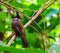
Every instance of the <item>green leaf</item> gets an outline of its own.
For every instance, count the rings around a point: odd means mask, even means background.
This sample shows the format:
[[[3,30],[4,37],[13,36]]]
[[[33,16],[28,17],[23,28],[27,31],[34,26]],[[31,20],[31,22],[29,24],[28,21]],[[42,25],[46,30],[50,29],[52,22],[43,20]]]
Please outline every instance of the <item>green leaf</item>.
[[[9,52],[10,53],[47,53],[39,49],[32,48],[28,48],[24,49],[26,48],[18,49],[11,47],[4,46],[0,46],[0,52],[5,51]]]
[[[0,46],[6,46],[6,44],[4,42],[0,41]]]
[[[33,10],[37,10],[39,7],[37,5],[33,4],[32,3],[29,7],[29,9]]]

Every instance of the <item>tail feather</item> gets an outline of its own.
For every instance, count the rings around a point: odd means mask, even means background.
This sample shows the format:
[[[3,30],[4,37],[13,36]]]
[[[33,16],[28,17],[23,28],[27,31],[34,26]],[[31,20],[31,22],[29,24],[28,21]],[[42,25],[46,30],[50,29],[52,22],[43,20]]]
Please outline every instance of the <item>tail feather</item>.
[[[27,42],[25,34],[21,34],[20,36],[21,38],[23,47],[25,48],[29,47],[28,42]]]

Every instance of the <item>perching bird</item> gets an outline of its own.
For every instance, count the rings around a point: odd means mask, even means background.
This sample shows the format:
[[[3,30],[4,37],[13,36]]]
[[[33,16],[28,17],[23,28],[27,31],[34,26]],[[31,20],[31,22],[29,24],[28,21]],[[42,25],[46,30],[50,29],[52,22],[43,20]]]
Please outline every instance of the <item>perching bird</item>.
[[[16,35],[17,36],[21,38],[22,42],[22,44],[24,48],[29,47],[28,43],[26,39],[24,28],[21,22],[21,19],[18,13],[18,12],[15,13],[17,14],[14,18],[13,16],[12,23],[12,28]]]

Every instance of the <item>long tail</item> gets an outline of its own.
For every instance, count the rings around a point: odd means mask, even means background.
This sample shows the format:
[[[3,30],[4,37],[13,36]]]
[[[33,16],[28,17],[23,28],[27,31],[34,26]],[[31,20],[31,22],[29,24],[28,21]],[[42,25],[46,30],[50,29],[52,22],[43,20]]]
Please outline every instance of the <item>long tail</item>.
[[[21,37],[23,47],[25,48],[29,47],[28,43],[26,39],[25,34],[21,34],[20,38]]]
[[[22,44],[24,48],[25,48],[29,47],[28,43],[26,39],[25,35],[21,35]]]

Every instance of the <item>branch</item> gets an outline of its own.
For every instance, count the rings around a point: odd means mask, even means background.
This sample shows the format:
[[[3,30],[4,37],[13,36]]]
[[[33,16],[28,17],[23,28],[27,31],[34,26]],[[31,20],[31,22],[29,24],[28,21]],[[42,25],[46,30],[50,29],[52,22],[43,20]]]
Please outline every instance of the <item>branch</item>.
[[[8,43],[7,46],[10,46],[15,38],[17,36],[15,35],[14,34]]]
[[[5,2],[1,0],[0,3],[2,4],[9,9],[15,12],[16,11],[14,7],[11,6]]]
[[[48,8],[46,7],[49,7],[53,2],[54,4],[55,0],[51,1],[52,0],[49,1],[40,8],[37,12],[35,16],[30,19],[31,20],[27,22],[24,26],[24,28],[25,28],[31,24],[42,12],[46,9]]]
[[[48,6],[47,6],[49,3],[49,6],[53,3],[54,3],[55,0],[51,1],[53,2],[50,1],[43,5],[37,12],[35,16],[30,19],[31,20],[27,22],[24,26],[24,28],[25,28],[31,24],[40,14],[41,16],[41,14]],[[44,34],[42,38],[42,39],[45,51],[46,50],[47,50],[46,44],[46,40],[44,39],[46,38]],[[44,24],[44,31],[45,29],[45,22]]]
[[[51,0],[46,3],[39,9],[34,17],[32,17],[32,19],[25,24],[24,27],[25,28],[33,22],[33,20],[34,20],[46,9],[57,0]],[[15,7],[11,7],[10,5],[3,1],[0,1],[0,3],[4,5],[9,9],[13,11],[17,11],[15,10],[16,8]]]

